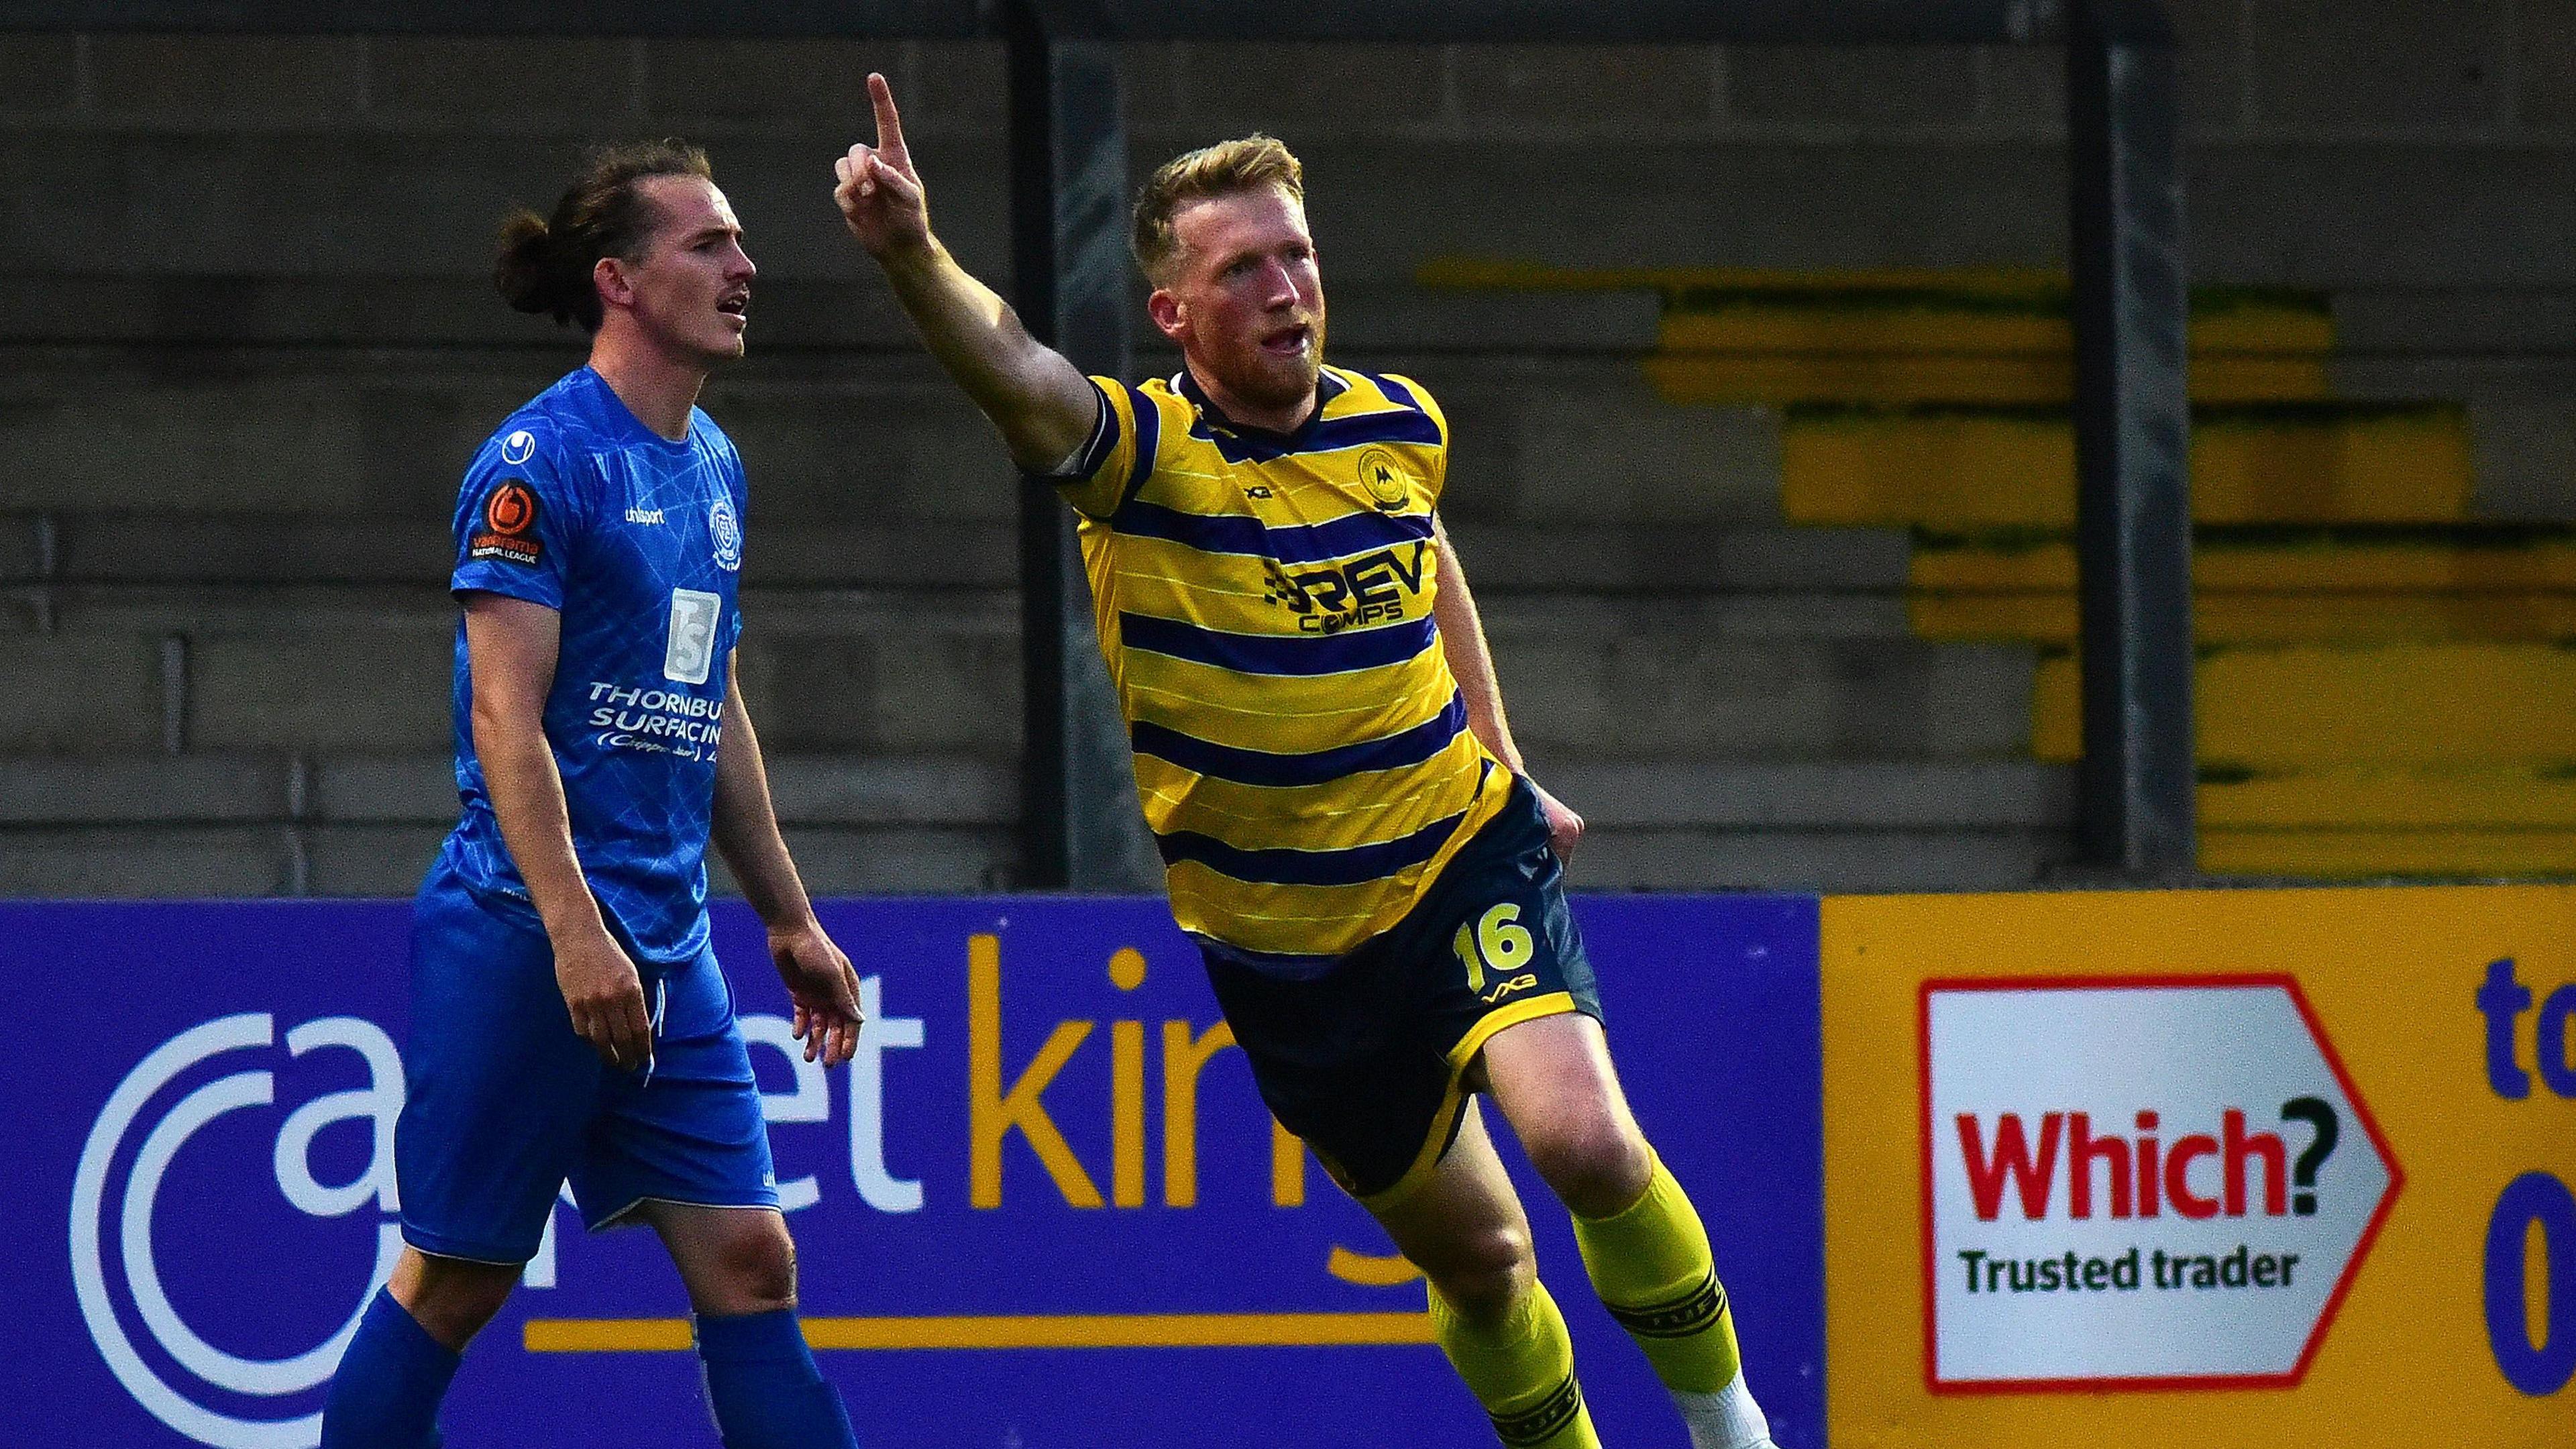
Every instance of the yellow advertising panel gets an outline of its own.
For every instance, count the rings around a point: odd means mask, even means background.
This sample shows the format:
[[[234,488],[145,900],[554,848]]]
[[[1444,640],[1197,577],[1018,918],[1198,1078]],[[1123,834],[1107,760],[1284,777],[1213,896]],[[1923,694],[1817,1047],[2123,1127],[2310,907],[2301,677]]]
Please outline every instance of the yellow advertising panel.
[[[2576,1442],[2576,888],[2496,888],[1827,898],[1822,911],[1829,1422],[1834,1449],[1963,1445],[2247,1449],[2304,1441],[2352,1449],[2565,1449]]]

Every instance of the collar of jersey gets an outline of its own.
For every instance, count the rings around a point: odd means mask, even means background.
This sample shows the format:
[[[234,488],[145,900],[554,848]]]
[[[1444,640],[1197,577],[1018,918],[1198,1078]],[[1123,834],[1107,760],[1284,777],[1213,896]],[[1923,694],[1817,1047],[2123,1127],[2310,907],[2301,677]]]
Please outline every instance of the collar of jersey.
[[[1186,365],[1175,374],[1173,381],[1175,391],[1194,405],[1208,425],[1271,443],[1288,452],[1298,451],[1298,445],[1322,420],[1329,403],[1348,389],[1348,385],[1327,368],[1319,370],[1316,405],[1298,428],[1286,433],[1236,421],[1226,414],[1208,398]]]
[[[586,363],[578,372],[585,384],[596,392],[600,400],[598,414],[630,442],[638,442],[670,452],[684,452],[692,446],[696,431],[696,409],[692,409],[690,435],[676,440],[661,436],[637,417],[602,375]]]

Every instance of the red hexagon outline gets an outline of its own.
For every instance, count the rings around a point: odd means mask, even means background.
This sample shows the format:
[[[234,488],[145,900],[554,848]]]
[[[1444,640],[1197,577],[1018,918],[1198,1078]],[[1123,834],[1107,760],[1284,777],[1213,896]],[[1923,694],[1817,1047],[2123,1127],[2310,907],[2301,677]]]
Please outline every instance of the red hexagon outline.
[[[1922,1365],[1927,1390],[1943,1396],[2036,1393],[2287,1388],[2301,1384],[2405,1184],[2404,1170],[2314,1008],[2293,973],[2162,973],[2132,976],[2102,975],[2010,976],[1926,979],[1918,990],[1917,1031],[1920,1232],[1922,1308]],[[2389,1182],[2291,1369],[2281,1374],[2176,1376],[2109,1376],[2037,1379],[1945,1381],[1937,1376],[1937,1313],[1932,1247],[1934,1239],[1929,1010],[1933,993],[1940,991],[2174,989],[2284,989],[2389,1173]]]

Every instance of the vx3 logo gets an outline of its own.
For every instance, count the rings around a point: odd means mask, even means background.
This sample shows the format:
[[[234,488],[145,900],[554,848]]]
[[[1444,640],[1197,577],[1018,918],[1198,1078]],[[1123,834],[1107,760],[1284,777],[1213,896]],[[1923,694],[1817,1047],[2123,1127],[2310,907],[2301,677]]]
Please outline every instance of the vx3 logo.
[[[276,1046],[273,1017],[246,1012],[209,1021],[182,1033],[145,1057],[113,1091],[90,1132],[75,1172],[68,1240],[76,1296],[95,1345],[118,1380],[147,1412],[185,1436],[218,1449],[309,1449],[320,1441],[320,1413],[310,1394],[333,1373],[375,1288],[388,1278],[402,1248],[399,1225],[389,1217],[377,1221],[374,1265],[368,1281],[347,1283],[349,1311],[336,1332],[301,1354],[272,1359],[242,1357],[217,1347],[181,1316],[164,1284],[153,1233],[156,1203],[174,1161],[200,1131],[229,1113],[276,1103],[276,1080],[271,1069],[240,1070],[201,1083],[146,1121],[157,1100],[200,1065],[226,1055]],[[397,1212],[392,1136],[405,1091],[402,1064],[392,1040],[375,1024],[350,1016],[310,1021],[285,1033],[285,1048],[293,1058],[331,1046],[355,1051],[367,1065],[367,1086],[318,1096],[287,1114],[271,1152],[275,1180],[289,1205],[314,1218],[343,1218],[372,1204],[380,1215]],[[315,1137],[332,1124],[355,1119],[371,1124],[371,1147],[365,1167],[353,1180],[335,1185],[318,1182],[309,1159]],[[258,1401],[304,1396],[307,1411],[254,1418],[219,1407],[226,1397]],[[135,1317],[153,1344],[194,1382],[175,1385],[146,1359],[128,1330]],[[107,1250],[111,1237],[129,1304],[120,1309]]]

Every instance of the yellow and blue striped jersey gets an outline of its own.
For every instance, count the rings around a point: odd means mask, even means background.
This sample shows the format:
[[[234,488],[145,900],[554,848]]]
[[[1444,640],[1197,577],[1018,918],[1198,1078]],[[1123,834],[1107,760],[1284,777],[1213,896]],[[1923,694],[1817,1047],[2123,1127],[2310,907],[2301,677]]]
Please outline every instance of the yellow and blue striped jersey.
[[[1074,507],[1104,655],[1129,725],[1143,809],[1165,862],[1172,909],[1183,930],[1252,965],[1291,973],[1347,952],[1400,920],[1455,852],[1507,799],[1494,758],[1473,735],[1433,617],[1437,551],[1432,518],[1446,475],[1447,423],[1426,390],[1406,379],[1325,367],[1315,414],[1286,436],[1229,422],[1185,373],[1135,387],[1101,377],[1102,420],[1062,490]]]

